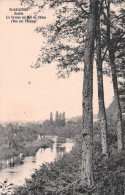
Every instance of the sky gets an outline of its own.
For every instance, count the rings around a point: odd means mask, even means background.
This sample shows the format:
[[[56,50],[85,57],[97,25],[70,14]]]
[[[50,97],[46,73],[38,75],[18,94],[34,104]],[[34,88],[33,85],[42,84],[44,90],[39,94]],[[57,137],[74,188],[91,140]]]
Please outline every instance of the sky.
[[[1,61],[0,68],[0,122],[21,121],[40,121],[48,118],[51,111],[54,115],[57,110],[61,112],[65,111],[67,119],[68,118],[82,115],[82,94],[83,76],[83,72],[78,73],[74,73],[67,79],[58,79],[56,73],[57,73],[56,66],[53,62],[53,64],[45,65],[38,69],[34,69],[29,66],[32,64],[34,64],[40,52],[40,48],[44,40],[42,36],[34,31],[35,27],[39,25],[47,22],[47,20],[52,20],[53,18],[50,11],[46,19],[42,19],[37,22],[37,24],[25,23],[11,23],[10,19],[6,19],[6,16],[10,16],[13,14],[9,10],[9,8],[20,8],[21,6],[19,0],[0,0],[0,26],[1,24],[0,33],[0,63]],[[113,97],[113,93],[111,79],[107,77],[104,77],[105,97],[105,103],[107,108],[111,102]],[[96,68],[94,68],[94,101],[93,99],[94,113],[97,114],[98,112],[98,108]]]

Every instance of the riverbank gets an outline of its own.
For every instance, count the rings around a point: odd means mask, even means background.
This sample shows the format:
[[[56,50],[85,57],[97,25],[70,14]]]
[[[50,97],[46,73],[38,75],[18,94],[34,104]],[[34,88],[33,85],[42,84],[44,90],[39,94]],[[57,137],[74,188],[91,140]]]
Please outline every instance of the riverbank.
[[[48,164],[44,164],[32,174],[31,178],[26,180],[25,185],[18,187],[12,195],[40,195],[40,194],[47,195],[83,195],[87,190],[82,184],[80,179],[81,177],[81,166],[82,162],[81,158],[82,154],[82,141],[81,137],[77,134],[77,141],[76,145],[70,153],[71,154],[64,154],[64,156],[56,159],[53,163]],[[123,181],[121,171],[125,170],[125,151],[119,154],[117,151],[117,143],[115,127],[115,122],[108,117],[108,134],[109,154],[109,158],[108,162],[104,160],[106,160],[104,155],[102,155],[101,148],[101,143],[100,126],[98,122],[94,123],[94,171],[95,183],[94,190],[96,191],[100,190],[99,195],[102,194],[101,190],[105,189],[107,194],[113,194],[113,193],[117,194],[117,186],[120,184],[121,187]],[[77,128],[74,125],[73,128]],[[124,122],[125,125],[125,121]]]
[[[53,143],[53,140],[49,139],[45,139],[41,141],[34,141],[30,143],[26,143],[25,145],[25,149],[24,147],[21,151],[22,152],[24,157],[27,156],[31,156],[35,155],[35,154],[38,150],[40,148],[45,148],[43,149],[47,148],[52,147]]]
[[[24,185],[25,183],[25,178],[30,178],[32,173],[34,173],[35,170],[39,169],[42,165],[43,164],[47,163],[54,162],[55,159],[58,158],[66,153],[68,153],[71,151],[75,144],[74,140],[67,138],[68,139],[58,137],[56,136],[48,136],[51,137],[54,141],[52,148],[43,149],[39,149],[33,158],[33,156],[32,156],[24,158],[19,166],[17,165],[12,165],[12,167],[8,167],[7,169],[3,169],[0,174],[1,183],[2,181],[4,187],[4,182],[3,182],[7,177],[8,179],[8,183],[7,181],[6,186],[9,186],[10,182],[11,182],[15,185],[19,186],[20,185]],[[13,186],[10,186],[11,187],[13,188]],[[7,194],[9,195],[8,191]],[[7,189],[6,190],[7,192]]]
[[[56,159],[53,163],[43,165],[37,170],[32,175],[30,179],[26,180],[25,185],[17,188],[13,194],[14,195],[41,195],[39,194],[48,195],[80,195],[87,194],[88,189],[83,186],[81,180],[82,148],[82,138],[78,134],[76,146],[73,149],[69,154],[64,154],[64,156]],[[119,154],[117,151],[117,145],[116,134],[114,130],[115,128],[115,122],[111,121],[109,117],[108,122],[108,136],[109,152],[109,156],[108,163],[101,151],[101,143],[100,126],[98,122],[94,123],[94,163],[94,169],[95,185],[92,189],[94,190],[95,194],[103,194],[105,188],[107,194],[119,194],[118,191],[120,189],[124,186],[123,182],[123,178],[125,174],[125,150]]]
[[[27,179],[25,185],[18,187],[13,194],[14,195],[26,195],[24,194],[31,195],[41,195],[39,194],[48,195],[86,195],[87,193],[87,188],[81,184],[81,162],[82,164],[81,155],[82,154],[81,147],[81,141],[77,141],[77,144],[69,154],[64,154],[64,156],[57,159],[52,163],[47,164],[43,164],[38,170],[35,170],[30,179]],[[112,194],[115,189],[117,192],[117,185],[122,185],[121,180],[122,182],[123,173],[125,172],[120,172],[120,169],[125,170],[125,151],[120,155],[116,154],[115,156],[110,156],[108,163],[108,167],[105,167],[105,157],[104,159],[102,155],[95,156],[97,161],[94,161],[94,164],[95,184],[94,188],[95,194],[101,195],[101,190],[103,191],[105,188],[108,195]],[[118,175],[114,175],[117,174],[118,172]],[[112,185],[111,183],[112,180]]]
[[[24,186],[20,187],[17,188],[13,194],[14,195],[22,195],[26,194],[29,195],[48,194],[52,194],[54,195],[60,193],[66,186],[70,185],[75,181],[79,179],[81,170],[81,142],[77,141],[76,145],[72,150],[70,153],[65,153],[63,156],[63,157],[56,158],[54,162],[48,164],[44,164],[37,170],[32,174],[30,179],[26,179],[26,182]],[[68,189],[68,193],[73,191],[72,190],[72,189]],[[66,191],[64,190],[65,191],[64,194],[66,195],[67,193],[67,189]]]
[[[16,156],[14,157],[18,157],[20,156],[20,157],[31,156],[35,155],[36,151],[40,148],[45,148],[52,147],[53,143],[54,142],[50,139],[44,139],[40,141],[38,141],[38,140],[26,143],[26,142],[22,144],[25,144],[18,149],[18,150],[15,148],[9,148],[9,146],[5,146],[3,145],[0,149],[0,161],[9,159],[10,158]],[[21,156],[20,155],[21,154]]]

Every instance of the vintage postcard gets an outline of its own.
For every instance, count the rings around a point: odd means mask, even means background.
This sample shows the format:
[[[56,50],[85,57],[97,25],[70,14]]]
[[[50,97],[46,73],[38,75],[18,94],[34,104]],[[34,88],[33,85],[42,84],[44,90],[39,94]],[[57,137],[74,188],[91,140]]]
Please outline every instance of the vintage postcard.
[[[103,194],[108,195],[125,195],[125,153],[124,149],[125,127],[125,54],[124,50],[125,44],[125,30],[124,21],[125,5],[123,1],[97,0],[52,0],[0,0],[0,112],[0,194],[27,195],[73,195],[88,194],[99,195]]]

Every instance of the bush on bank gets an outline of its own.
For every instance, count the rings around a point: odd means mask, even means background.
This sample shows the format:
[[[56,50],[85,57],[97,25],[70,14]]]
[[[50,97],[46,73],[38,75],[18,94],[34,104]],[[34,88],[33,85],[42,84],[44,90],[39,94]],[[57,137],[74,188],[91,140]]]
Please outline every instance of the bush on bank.
[[[38,150],[40,148],[47,148],[52,146],[53,142],[53,141],[49,139],[47,139],[40,141],[36,141],[29,143],[26,144],[23,149],[20,150],[21,153],[23,153],[23,156],[31,156],[35,155],[35,154]]]

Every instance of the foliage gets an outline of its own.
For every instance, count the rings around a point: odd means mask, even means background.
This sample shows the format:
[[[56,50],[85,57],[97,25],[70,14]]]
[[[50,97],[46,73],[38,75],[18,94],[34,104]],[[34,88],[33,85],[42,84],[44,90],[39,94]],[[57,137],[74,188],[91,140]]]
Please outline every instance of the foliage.
[[[41,54],[37,60],[37,61],[34,67],[39,68],[42,64],[47,63],[51,63],[52,61],[56,61],[57,63],[58,72],[58,76],[64,78],[74,71],[77,72],[84,69],[79,66],[78,67],[78,63],[83,63],[84,59],[84,34],[86,29],[86,25],[87,19],[89,12],[89,5],[88,1],[74,1],[76,0],[70,1],[59,1],[53,0],[55,1],[47,0],[43,1],[43,6],[39,6],[39,2],[33,1],[21,0],[21,2],[31,7],[37,6],[41,12],[48,3],[50,9],[54,10],[56,18],[51,23],[47,23],[46,26],[40,26],[36,28],[36,32],[40,33],[46,38],[44,44],[41,48]]]
[[[41,193],[42,194],[60,194],[60,190],[61,192],[66,186],[70,184],[74,181],[79,178],[80,172],[81,154],[81,150],[78,149],[80,149],[77,145],[77,147],[73,149],[73,151],[69,154],[64,154],[64,156],[57,159],[52,163],[42,165],[40,169],[35,171],[34,175],[33,173],[30,180],[26,180],[26,184],[24,187],[20,187],[16,190],[14,194],[22,195],[23,194],[28,194],[37,195]],[[69,190],[72,191],[72,189]]]
[[[38,171],[37,169],[33,175],[32,175],[30,179],[26,180],[25,185],[17,188],[14,195],[37,195],[41,194],[45,195],[72,195],[83,194],[89,191],[99,195],[102,194],[105,188],[107,195],[113,194],[113,191],[120,193],[123,187],[123,179],[125,176],[124,172],[125,166],[125,150],[120,155],[116,152],[112,155],[110,155],[108,162],[106,158],[101,153],[101,146],[100,148],[101,142],[99,128],[101,127],[97,121],[94,125],[94,140],[96,140],[94,147],[95,148],[94,153],[94,169],[95,181],[95,185],[91,190],[82,185],[80,180],[81,164],[81,157],[82,151],[81,149],[82,137],[77,135],[76,137],[77,143],[73,149],[70,154],[66,154],[62,157],[60,157],[53,162],[54,163],[46,164],[42,165]],[[112,143],[112,142],[109,138],[109,144],[112,151],[115,146],[117,142]]]
[[[36,124],[31,123],[20,125],[14,123],[10,123],[5,127],[1,126],[0,129],[1,134],[0,141],[0,159],[6,159],[10,158],[14,156],[18,156],[21,152],[22,154],[23,152],[24,156],[31,155],[35,154],[35,152],[41,147],[45,147],[43,148],[49,147],[52,145],[52,141],[50,140],[45,140],[37,141],[37,140],[39,133],[38,128],[39,130],[39,124],[36,125]]]
[[[23,150],[21,150],[21,153],[23,153],[23,156],[30,156],[35,155],[39,148],[47,148],[52,146],[53,142],[52,140],[46,139],[41,141],[36,141],[29,143],[25,144],[25,146]]]
[[[73,120],[71,120],[67,121],[65,126],[63,122],[63,124],[59,122],[58,121],[58,125],[56,121],[55,120],[53,124],[50,124],[49,120],[44,121],[41,125],[40,123],[40,129],[38,130],[39,134],[44,135],[57,135],[61,137],[73,137],[80,134],[82,131],[82,118],[79,119],[75,121]]]
[[[43,194],[53,195],[57,194],[62,195],[73,195],[73,193],[76,195],[85,193],[88,189],[83,186],[80,181],[81,163],[81,157],[82,151],[81,147],[82,139],[81,133],[82,129],[82,117],[77,119],[68,121],[66,126],[61,128],[57,129],[58,134],[62,134],[66,136],[71,136],[72,132],[77,142],[76,146],[70,154],[66,154],[62,157],[60,157],[53,162],[54,163],[46,164],[42,165],[39,170],[35,170],[30,179],[27,179],[25,185],[19,187],[15,190],[14,195],[26,195],[24,194],[35,195]],[[124,163],[125,161],[125,152],[118,154],[117,151],[117,139],[115,129],[115,121],[111,114],[109,113],[113,113],[114,105],[112,104],[107,111],[108,117],[108,140],[110,151],[110,155],[108,163],[105,158],[101,153],[101,143],[100,126],[99,122],[95,122],[94,125],[94,170],[95,180],[96,184],[94,188],[89,190],[99,191],[99,195],[103,193],[103,189],[107,190],[107,194],[113,193],[113,189],[116,193],[117,191],[116,186],[122,186],[123,177],[125,177],[121,173],[121,169],[125,169]],[[27,147],[30,148],[31,144],[27,145]],[[125,128],[124,130],[124,136],[125,134]],[[112,183],[111,185],[110,180]]]
[[[56,126],[65,126],[66,124],[65,112],[61,113],[60,114],[57,110],[55,116],[55,121],[54,122]]]

